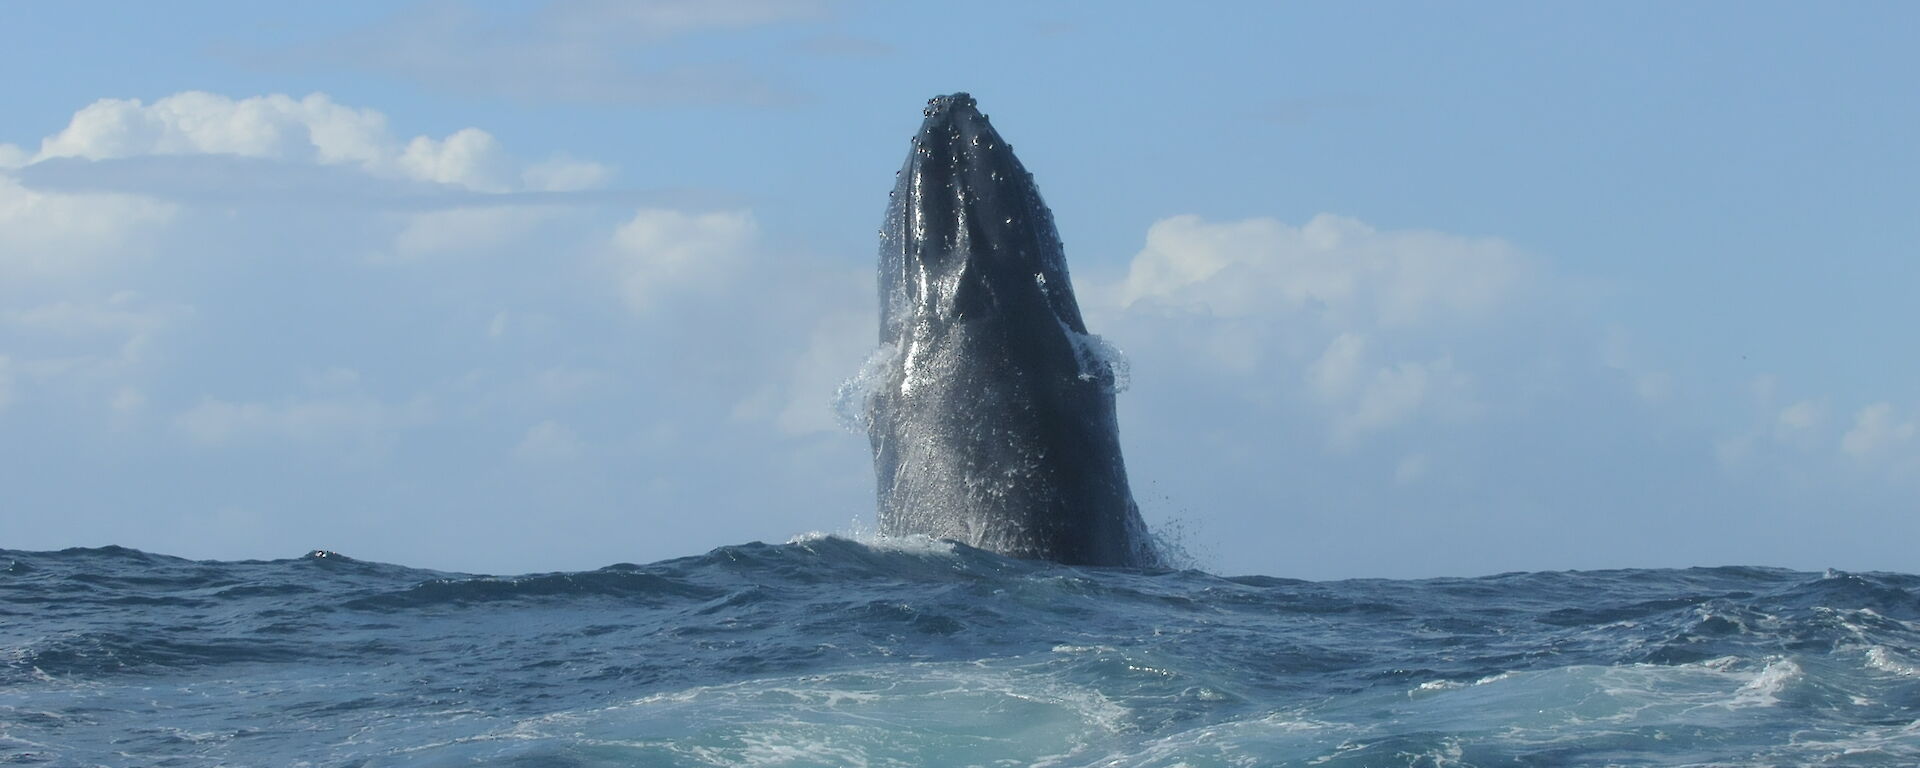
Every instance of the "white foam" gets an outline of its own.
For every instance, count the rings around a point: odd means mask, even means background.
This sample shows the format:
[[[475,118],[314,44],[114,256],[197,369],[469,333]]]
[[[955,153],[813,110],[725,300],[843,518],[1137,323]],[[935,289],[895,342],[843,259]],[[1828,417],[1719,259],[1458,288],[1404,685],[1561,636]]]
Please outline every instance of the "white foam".
[[[1512,678],[1515,673],[1510,671],[1506,671],[1478,679],[1472,684],[1477,686],[1489,684]]]
[[[884,382],[886,374],[900,354],[899,346],[892,344],[880,344],[868,357],[859,370],[836,389],[833,401],[833,409],[840,426],[850,432],[866,435],[872,425],[869,405],[874,394]]]
[[[1410,697],[1422,694],[1458,689],[1466,687],[1465,683],[1446,680],[1432,680],[1421,683],[1406,694]]]
[[[935,538],[922,534],[914,534],[903,536],[889,536],[875,532],[857,524],[853,530],[836,533],[815,530],[793,535],[786,543],[792,545],[807,546],[821,541],[836,540],[848,542],[879,551],[942,556],[954,556],[958,551],[953,541]]]
[[[1773,658],[1755,676],[1736,691],[1732,702],[1733,706],[1771,706],[1779,702],[1779,695],[1793,682],[1802,678],[1804,673],[1801,667],[1791,660],[1783,658]]]
[[[1122,351],[1098,335],[1074,332],[1063,325],[1063,329],[1073,345],[1080,370],[1079,378],[1083,381],[1098,381],[1103,383],[1107,391],[1115,394],[1126,391],[1131,386],[1131,373],[1130,362]]]
[[[1866,655],[1867,667],[1907,677],[1920,677],[1920,667],[1907,660],[1895,652],[1883,646],[1875,646],[1868,649]]]
[[[1017,660],[909,663],[826,673],[765,678],[662,692],[607,707],[550,715],[523,722],[521,731],[583,743],[622,740],[642,749],[690,756],[697,765],[913,765],[963,745],[970,764],[1085,765],[1095,749],[1126,731],[1130,710],[1093,687],[1059,679],[1043,658],[1038,666]]]
[[[1730,671],[1743,662],[1740,657],[1729,655],[1696,662],[1698,666],[1717,671]]]

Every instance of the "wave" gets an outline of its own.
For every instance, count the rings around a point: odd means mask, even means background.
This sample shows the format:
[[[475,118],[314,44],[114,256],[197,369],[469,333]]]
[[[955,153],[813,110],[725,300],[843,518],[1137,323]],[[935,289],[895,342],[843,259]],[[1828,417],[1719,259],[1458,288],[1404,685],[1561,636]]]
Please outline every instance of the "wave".
[[[200,763],[445,764],[517,760],[540,764],[773,764],[861,759],[880,764],[954,764],[962,754],[1029,764],[1396,764],[1813,762],[1860,748],[1866,764],[1915,763],[1920,742],[1920,579],[1902,574],[1812,573],[1749,567],[1500,574],[1470,579],[1308,581],[1175,570],[1081,568],[1007,558],[949,542],[805,534],[784,543],[730,544],[696,556],[583,571],[502,576],[424,570],[321,551],[275,561],[195,561],[115,547],[0,555],[0,761],[41,757],[62,764],[146,764],[194,754]],[[196,741],[160,728],[115,729],[112,723],[157,723],[203,735]]]

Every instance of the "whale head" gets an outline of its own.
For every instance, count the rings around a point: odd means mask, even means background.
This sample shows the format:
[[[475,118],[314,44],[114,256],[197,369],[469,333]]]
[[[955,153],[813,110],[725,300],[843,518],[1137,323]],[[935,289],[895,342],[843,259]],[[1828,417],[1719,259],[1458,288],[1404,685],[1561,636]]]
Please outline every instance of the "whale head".
[[[1084,334],[1085,326],[1070,287],[1062,246],[1051,213],[1041,198],[1033,178],[967,93],[930,98],[906,164],[900,170],[882,233],[880,281],[882,342],[898,342],[914,323],[923,332],[962,322],[1026,321],[1039,311],[1053,316],[1067,330]]]

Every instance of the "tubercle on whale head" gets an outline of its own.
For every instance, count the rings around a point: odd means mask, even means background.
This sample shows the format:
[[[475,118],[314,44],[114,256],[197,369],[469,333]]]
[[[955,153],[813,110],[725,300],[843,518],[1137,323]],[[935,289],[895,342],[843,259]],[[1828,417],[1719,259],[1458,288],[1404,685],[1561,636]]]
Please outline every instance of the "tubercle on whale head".
[[[1034,303],[1047,305],[1070,330],[1084,332],[1084,326],[1071,292],[1064,257],[1051,212],[1043,202],[1033,179],[969,94],[963,92],[931,98],[923,110],[924,120],[897,181],[882,238],[881,271],[882,338],[897,338],[906,315],[945,322],[990,317]]]
[[[936,96],[929,99],[923,113],[923,117],[932,118],[955,109],[972,109],[977,111],[977,103],[968,92],[956,92],[952,94]]]

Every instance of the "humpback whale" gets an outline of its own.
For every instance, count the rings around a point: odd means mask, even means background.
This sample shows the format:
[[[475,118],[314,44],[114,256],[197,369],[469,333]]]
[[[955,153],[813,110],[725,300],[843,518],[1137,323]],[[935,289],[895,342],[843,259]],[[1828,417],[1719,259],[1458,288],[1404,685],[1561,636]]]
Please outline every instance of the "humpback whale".
[[[1114,401],[1121,374],[1106,345],[1088,333],[1071,287],[1061,240],[1031,176],[966,92],[932,98],[895,186],[882,229],[878,272],[881,350],[862,377],[872,379],[864,416],[876,465],[879,532],[892,536],[923,534],[1013,556],[1080,565],[1147,566],[1158,563],[1128,484],[1119,444]]]

